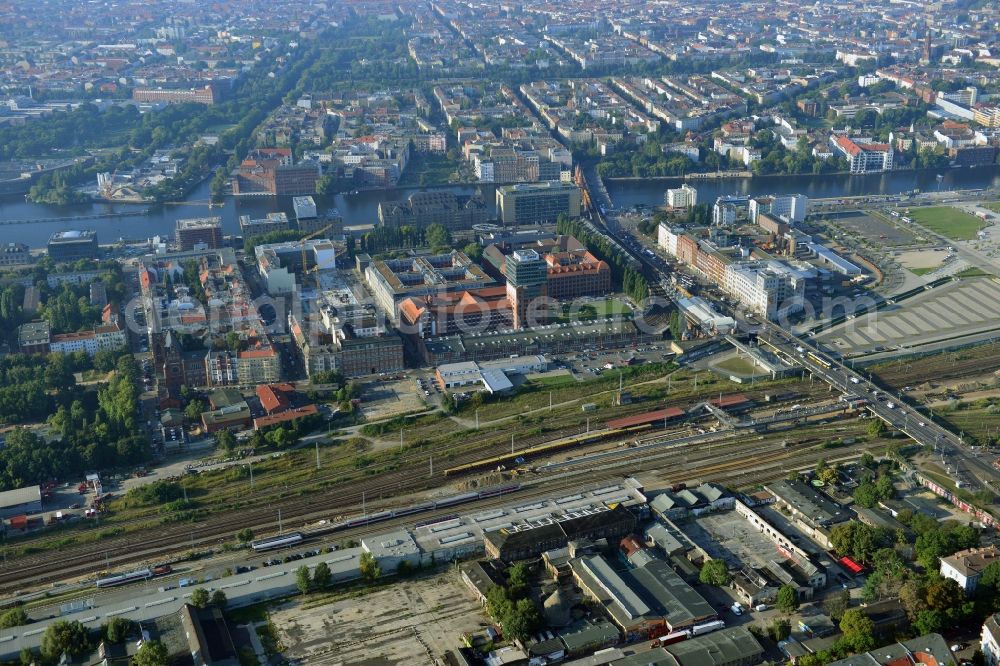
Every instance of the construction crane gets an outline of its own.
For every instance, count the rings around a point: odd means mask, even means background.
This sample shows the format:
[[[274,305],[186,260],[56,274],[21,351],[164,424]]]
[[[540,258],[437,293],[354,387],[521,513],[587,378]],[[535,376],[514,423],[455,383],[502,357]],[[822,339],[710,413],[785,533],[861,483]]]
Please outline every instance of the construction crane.
[[[300,244],[302,268],[302,285],[304,289],[306,277],[310,271],[307,266],[306,240],[307,241],[324,233],[334,225],[330,224],[307,235],[300,239]],[[315,270],[316,274],[315,279],[317,292],[320,292],[320,281],[318,271],[318,261]]]
[[[112,199],[115,191],[114,183],[117,173],[117,166],[109,178],[105,181],[101,188],[100,193],[102,197],[109,200]]]

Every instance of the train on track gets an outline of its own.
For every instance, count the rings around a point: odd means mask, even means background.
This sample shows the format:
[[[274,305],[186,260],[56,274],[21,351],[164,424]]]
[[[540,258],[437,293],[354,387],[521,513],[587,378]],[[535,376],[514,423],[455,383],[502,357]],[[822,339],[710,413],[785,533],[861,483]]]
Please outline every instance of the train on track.
[[[398,509],[383,511],[339,522],[313,533],[317,535],[335,532],[356,527],[364,526],[400,517],[422,513],[441,508],[445,508],[478,500],[501,496],[515,492],[520,489],[520,484],[507,484],[477,491],[473,491],[437,500],[430,501]],[[449,518],[445,517],[418,522],[415,527],[438,522]],[[457,514],[451,514],[450,519],[457,518]]]
[[[172,569],[169,565],[162,565],[150,568],[145,568],[126,573],[109,575],[98,579],[96,585],[100,589],[124,585],[139,581],[148,580],[154,577],[165,575],[171,573]]]
[[[288,547],[301,543],[304,539],[303,533],[298,532],[295,532],[252,541],[250,545],[251,549],[257,552],[264,552],[270,550]]]
[[[653,424],[643,424],[627,427],[608,429],[585,434],[554,442],[545,443],[515,452],[478,460],[443,470],[445,476],[455,476],[471,472],[492,469],[510,464],[518,465],[531,456],[546,455],[564,449],[582,445],[590,444],[618,437],[630,437],[651,429]]]

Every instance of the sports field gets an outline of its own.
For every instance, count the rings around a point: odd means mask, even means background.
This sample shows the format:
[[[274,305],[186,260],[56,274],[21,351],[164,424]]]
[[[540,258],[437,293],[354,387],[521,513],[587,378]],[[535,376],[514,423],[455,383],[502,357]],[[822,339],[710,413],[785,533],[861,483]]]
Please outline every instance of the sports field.
[[[985,225],[983,221],[968,213],[948,206],[913,209],[908,216],[929,229],[954,240],[971,240],[976,238],[976,234]]]

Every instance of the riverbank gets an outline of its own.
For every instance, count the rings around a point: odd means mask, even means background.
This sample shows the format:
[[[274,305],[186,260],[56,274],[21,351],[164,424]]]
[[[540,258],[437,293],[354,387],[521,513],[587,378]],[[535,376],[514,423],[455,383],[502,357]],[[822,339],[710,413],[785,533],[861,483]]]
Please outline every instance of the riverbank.
[[[701,179],[695,183],[699,202],[713,202],[718,196],[755,196],[773,194],[802,194],[812,199],[830,199],[879,195],[894,195],[914,191],[925,192],[1000,188],[1000,166],[940,170],[932,169],[910,169],[870,174],[839,173],[835,174],[763,175],[740,178]],[[662,205],[665,189],[679,187],[687,181],[678,176],[651,178],[603,178],[615,207],[622,209],[637,205],[650,206]]]
[[[839,176],[860,177],[879,176],[885,174],[922,173],[938,175],[943,175],[949,172],[964,172],[978,169],[989,170],[1000,170],[1000,164],[980,167],[948,167],[943,169],[929,168],[916,169],[912,168],[906,168],[894,169],[888,172],[878,172],[862,174],[855,174],[848,171],[827,172],[820,174],[803,173],[799,174],[755,174],[749,171],[698,172],[674,176],[637,177],[633,176],[606,176],[601,179],[606,182],[638,182],[649,181],[662,182],[681,181],[691,179],[697,180],[734,179],[752,179],[756,180],[798,178],[822,178]]]

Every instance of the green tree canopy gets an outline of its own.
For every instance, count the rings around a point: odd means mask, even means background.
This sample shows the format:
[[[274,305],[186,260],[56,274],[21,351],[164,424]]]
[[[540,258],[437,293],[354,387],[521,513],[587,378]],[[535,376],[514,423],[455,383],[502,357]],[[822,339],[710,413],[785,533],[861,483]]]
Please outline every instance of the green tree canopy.
[[[122,643],[133,629],[133,622],[127,618],[119,617],[112,617],[106,624],[104,628],[104,636],[109,643]]]
[[[723,560],[719,559],[705,561],[701,569],[699,575],[699,581],[702,583],[720,587],[728,584],[730,578],[727,566]]]
[[[312,587],[312,580],[308,566],[302,565],[296,569],[295,574],[297,588],[301,594],[307,594]]]
[[[90,643],[88,633],[85,627],[78,621],[57,620],[48,627],[42,636],[41,649],[43,657],[50,661],[57,661],[64,652],[72,656],[79,656],[87,652],[90,648]]]
[[[863,652],[875,648],[875,639],[874,635],[875,627],[874,622],[859,609],[848,609],[842,616],[839,626],[844,636],[844,640],[848,643],[855,652]]]
[[[151,640],[149,641],[144,641],[133,658],[133,666],[167,666],[169,659],[169,655],[166,647],[162,642]]]
[[[192,591],[190,600],[192,605],[200,609],[208,607],[210,600],[210,593],[204,588],[199,587]]]
[[[791,585],[783,585],[778,592],[776,600],[776,606],[779,611],[788,614],[793,612],[798,608],[800,603],[796,587]]]
[[[370,583],[376,581],[381,575],[381,570],[374,556],[370,552],[366,552],[361,555],[359,566],[362,577],[365,581]]]

